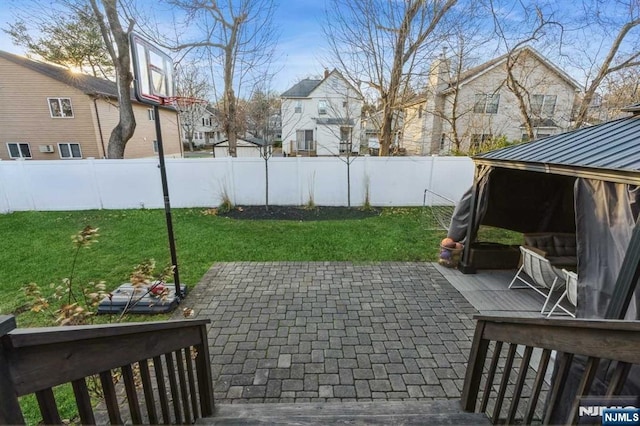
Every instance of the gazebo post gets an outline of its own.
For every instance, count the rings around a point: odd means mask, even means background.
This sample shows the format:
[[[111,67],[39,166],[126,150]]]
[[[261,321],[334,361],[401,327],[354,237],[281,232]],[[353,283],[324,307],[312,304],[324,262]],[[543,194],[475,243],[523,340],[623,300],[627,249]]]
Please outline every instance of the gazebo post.
[[[10,371],[3,343],[0,341],[0,424],[24,424],[24,418],[19,404],[17,395],[11,378]],[[12,330],[16,328],[15,316],[4,316],[0,315],[0,339],[4,341],[4,336]]]

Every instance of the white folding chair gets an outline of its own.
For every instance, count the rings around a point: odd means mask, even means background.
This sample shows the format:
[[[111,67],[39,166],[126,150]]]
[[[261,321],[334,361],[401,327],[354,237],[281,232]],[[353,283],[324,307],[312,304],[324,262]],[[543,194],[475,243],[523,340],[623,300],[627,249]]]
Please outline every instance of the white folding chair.
[[[541,311],[543,315],[553,291],[558,290],[564,287],[564,281],[558,274],[556,270],[545,257],[525,247],[520,246],[520,250],[522,254],[522,265],[519,269],[509,285],[509,288],[530,288],[534,290],[546,299]],[[523,282],[527,286],[514,286],[516,280]],[[524,274],[533,282],[531,282],[523,276]]]
[[[577,308],[577,279],[578,277],[576,273],[563,269],[562,271],[565,277],[566,286],[565,290],[553,307],[552,307],[547,316],[548,318],[557,308],[561,309],[569,315],[575,318],[575,314],[571,312],[560,304],[566,297],[570,304]]]

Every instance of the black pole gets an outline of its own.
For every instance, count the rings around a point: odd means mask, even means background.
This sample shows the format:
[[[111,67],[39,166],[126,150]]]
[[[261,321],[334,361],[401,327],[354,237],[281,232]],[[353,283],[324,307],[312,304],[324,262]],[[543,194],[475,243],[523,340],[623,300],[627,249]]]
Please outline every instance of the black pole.
[[[156,132],[159,160],[159,165],[161,176],[164,204],[170,252],[174,278],[176,299],[180,300],[182,296],[179,277],[177,257],[172,222],[170,202],[166,172],[163,146],[162,139],[159,110],[158,105],[154,105],[154,113]]]

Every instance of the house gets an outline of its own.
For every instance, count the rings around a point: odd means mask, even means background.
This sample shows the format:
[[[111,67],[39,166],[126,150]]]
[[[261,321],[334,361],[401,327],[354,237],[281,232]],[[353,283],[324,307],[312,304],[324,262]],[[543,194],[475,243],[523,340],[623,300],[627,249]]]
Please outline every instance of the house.
[[[320,156],[333,156],[359,153],[360,137],[360,125],[363,100],[354,87],[336,70],[331,71],[325,70],[323,79],[303,79],[281,95],[282,103],[281,107],[283,152],[287,155]]]
[[[521,103],[507,85],[507,64],[513,64],[512,74],[525,93],[522,97],[535,139],[561,133],[570,129],[573,106],[580,85],[571,77],[531,47],[524,47],[508,55],[504,55],[461,73],[456,79],[450,76],[450,61],[442,56],[431,65],[426,91],[405,106],[403,146],[410,155],[446,154],[457,151],[467,152],[479,148],[482,143],[493,138],[503,136],[509,141],[521,141],[530,139],[521,111]]]
[[[92,158],[104,158],[111,132],[119,120],[116,83],[84,74],[74,73],[62,67],[28,59],[24,57],[0,51],[0,96],[4,100],[0,105],[0,160],[21,159],[48,160]],[[125,158],[153,157],[157,153],[157,148],[154,111],[150,106],[134,101],[133,108],[137,125],[133,136],[126,145]],[[172,108],[159,108],[165,156],[182,157],[182,150],[177,112]]]
[[[186,146],[191,139],[194,147],[200,148],[206,145],[214,145],[227,139],[218,118],[218,112],[211,104],[198,107],[188,108],[180,113],[180,120],[182,128],[182,137]]]
[[[251,137],[238,137],[237,140],[236,157],[261,157],[264,147],[270,148],[270,145],[263,139]],[[220,158],[229,157],[229,143],[227,139],[213,143],[213,157]]]

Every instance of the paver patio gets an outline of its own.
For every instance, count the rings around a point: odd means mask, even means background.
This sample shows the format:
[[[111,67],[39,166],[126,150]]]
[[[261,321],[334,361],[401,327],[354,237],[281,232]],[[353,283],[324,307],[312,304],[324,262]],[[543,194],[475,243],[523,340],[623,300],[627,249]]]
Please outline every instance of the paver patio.
[[[397,262],[357,264],[346,262],[273,262],[259,263],[217,263],[190,292],[182,305],[194,308],[198,317],[212,319],[209,335],[215,396],[217,403],[260,402],[299,402],[395,400],[423,400],[459,397],[474,329],[472,317],[476,310],[438,271],[434,264]]]

